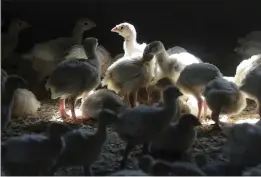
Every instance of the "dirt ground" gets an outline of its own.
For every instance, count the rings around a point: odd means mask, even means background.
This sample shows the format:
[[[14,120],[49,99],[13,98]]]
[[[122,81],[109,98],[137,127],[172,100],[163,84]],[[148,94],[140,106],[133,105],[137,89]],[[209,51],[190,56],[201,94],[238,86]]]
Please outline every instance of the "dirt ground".
[[[20,135],[33,132],[42,132],[45,128],[49,121],[58,116],[58,110],[59,106],[57,101],[42,101],[42,105],[39,111],[37,116],[33,116],[14,118],[7,128],[2,134],[2,142],[6,140],[8,137]],[[208,161],[216,160],[217,159],[221,160],[225,160],[225,157],[221,153],[223,144],[226,140],[225,136],[219,131],[209,132],[210,126],[203,126],[198,129],[198,137],[193,147],[192,154],[192,161],[196,162],[195,161],[195,157],[203,157]],[[117,134],[109,127],[109,133],[107,141],[103,147],[103,151],[98,161],[93,164],[93,169],[94,175],[107,175],[118,170],[119,166],[119,161],[121,160],[123,151],[125,146],[124,142],[118,138]],[[55,175],[70,175],[76,176],[83,175],[82,167],[74,167],[72,168],[63,168],[57,171]],[[140,149],[138,148],[132,152],[128,162],[128,169],[136,169],[138,168],[135,162],[137,162],[137,157],[140,157]],[[89,125],[73,125],[77,127],[86,126],[90,131],[94,131],[97,125],[96,121],[92,121]],[[242,114],[248,114],[255,113],[255,105],[251,104],[252,105],[248,106]],[[198,158],[197,162],[200,162],[200,158]]]

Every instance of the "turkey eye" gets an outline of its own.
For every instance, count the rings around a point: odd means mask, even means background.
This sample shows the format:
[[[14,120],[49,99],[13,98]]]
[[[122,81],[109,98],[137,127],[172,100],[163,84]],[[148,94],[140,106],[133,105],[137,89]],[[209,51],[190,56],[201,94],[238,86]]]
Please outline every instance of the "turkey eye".
[[[124,26],[121,26],[120,28],[121,30],[124,29]]]

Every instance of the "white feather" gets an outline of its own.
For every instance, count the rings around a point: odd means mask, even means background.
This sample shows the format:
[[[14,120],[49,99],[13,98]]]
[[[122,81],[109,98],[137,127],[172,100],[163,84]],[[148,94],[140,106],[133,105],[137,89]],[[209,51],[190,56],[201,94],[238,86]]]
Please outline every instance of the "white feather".
[[[14,95],[14,103],[12,111],[12,115],[13,115],[17,117],[21,117],[27,115],[33,115],[37,114],[37,112],[41,105],[39,101],[37,100],[35,96],[31,91],[24,89],[17,89]]]

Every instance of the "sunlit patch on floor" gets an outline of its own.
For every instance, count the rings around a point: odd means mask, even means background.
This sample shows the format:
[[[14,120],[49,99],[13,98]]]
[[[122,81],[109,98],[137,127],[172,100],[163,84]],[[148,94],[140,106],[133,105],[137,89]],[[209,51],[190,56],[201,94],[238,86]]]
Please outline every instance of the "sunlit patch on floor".
[[[219,121],[224,124],[240,124],[245,123],[254,124],[260,120],[258,119],[260,119],[258,115],[254,114],[250,115],[247,115],[243,116],[245,115],[236,116],[232,118],[230,118],[226,115],[222,115],[219,117]],[[202,125],[205,126],[211,125],[215,122],[209,119],[204,119],[206,120],[201,120]]]
[[[234,123],[239,124],[245,123],[254,124],[258,122],[259,120],[259,118],[246,118],[248,119],[239,120]]]
[[[206,120],[202,120],[201,123],[203,126],[214,124],[214,121],[209,119],[204,119]]]
[[[81,117],[82,116],[82,112],[79,108],[75,108],[75,111],[76,117]],[[66,111],[68,115],[72,116],[71,111],[69,110],[67,111]]]
[[[49,121],[54,121],[61,122],[65,121],[60,117],[59,111],[55,113]],[[77,117],[81,117],[82,115],[82,113],[80,109],[78,108],[76,108],[75,111]],[[69,110],[67,111],[66,111],[69,116],[71,116],[71,111]]]
[[[232,118],[228,118],[228,116],[223,116],[225,117],[220,118],[220,122],[227,123],[240,124],[245,123],[254,124],[260,119],[258,115],[256,114],[252,114],[250,115],[245,115],[235,116]]]

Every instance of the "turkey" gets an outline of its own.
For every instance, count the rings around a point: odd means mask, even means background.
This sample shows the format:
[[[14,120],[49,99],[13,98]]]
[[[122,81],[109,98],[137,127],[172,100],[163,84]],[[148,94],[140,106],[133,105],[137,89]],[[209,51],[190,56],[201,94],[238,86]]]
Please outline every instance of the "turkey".
[[[141,87],[145,87],[149,84],[152,79],[152,74],[151,76],[152,70],[151,61],[154,57],[151,55],[145,55],[143,56],[135,56],[129,57],[127,56],[120,59],[113,63],[108,69],[103,80],[102,81],[102,86],[108,85],[107,86],[107,88],[114,91],[122,96],[125,96],[126,100],[128,100],[129,105],[134,106],[137,104],[137,95],[138,91]],[[134,97],[132,103],[130,100],[130,96],[133,95]]]
[[[97,48],[97,52],[96,50],[99,60],[100,58],[101,68],[101,72],[102,76],[104,76],[106,71],[107,71],[108,67],[112,64],[114,60],[109,52],[101,45],[100,44]],[[65,57],[65,59],[86,58],[87,59],[88,59],[85,53],[84,49],[82,45],[73,45],[68,51],[68,53]]]
[[[255,55],[248,59],[244,60],[238,65],[234,79],[236,84],[239,86],[240,90],[244,92],[245,93],[247,98],[254,100],[258,105],[259,113],[261,117],[261,91],[260,93],[261,87],[261,54],[258,55]]]
[[[41,80],[50,74],[51,72],[60,61],[64,60],[64,57],[71,46],[76,45],[80,45],[82,41],[82,37],[84,32],[91,29],[96,26],[94,22],[93,23],[90,19],[84,18],[77,21],[72,32],[72,36],[70,37],[62,37],[54,39],[49,41],[36,44],[34,46],[30,52],[29,54],[24,54],[23,58],[31,60],[33,64],[33,69],[39,73],[39,80]]]
[[[246,106],[247,105],[245,96],[244,95],[239,89],[235,83],[231,82],[228,81],[222,78],[218,78],[211,81],[207,84],[203,94],[207,103],[207,104],[212,111],[211,117],[214,122],[215,122],[215,126],[218,127],[219,119],[219,115],[221,114],[225,114],[230,116],[235,115],[241,113]]]
[[[96,88],[100,83],[100,61],[97,56],[96,49],[98,45],[98,39],[90,37],[92,38],[87,38],[83,41],[83,45],[89,60],[83,59],[66,60],[61,62],[51,74],[45,86],[47,90],[51,89],[51,98],[53,99],[60,98],[60,113],[62,118],[67,119],[68,115],[65,111],[65,99],[69,99],[73,121],[76,121],[75,108],[75,104],[77,99],[81,98],[84,93],[88,93],[92,90]]]
[[[191,54],[187,52],[175,53],[171,55],[169,55],[164,46],[162,42],[158,41],[156,41],[149,43],[146,47],[143,54],[147,54],[149,53],[155,55],[157,62],[157,66],[158,64],[156,71],[154,71],[155,77],[153,81],[153,83],[155,83],[160,79],[164,77],[168,77],[173,80],[175,84],[177,80],[181,71],[188,65],[192,64],[193,63],[201,63],[202,61],[198,58]]]
[[[203,97],[202,99],[202,94],[205,88],[208,83],[209,82],[217,78],[221,78],[224,76],[223,75],[217,67],[211,64],[207,63],[194,63],[189,65],[188,65],[182,70],[176,83],[177,86],[181,91],[184,95],[192,95],[197,99],[198,105],[198,113],[197,117],[200,118],[201,116],[201,111],[203,106],[204,108],[204,112],[203,116],[205,119],[207,112],[207,105]]]
[[[143,51],[146,46],[146,43],[139,44],[136,39],[137,37],[137,33],[135,28],[132,24],[125,22],[120,24],[119,24],[115,26],[115,27],[111,29],[112,32],[116,32],[117,33],[124,38],[123,49],[124,47],[124,56],[131,56],[142,55]]]
[[[130,152],[135,146],[139,144],[143,144],[143,152],[148,151],[148,143],[159,135],[166,127],[177,113],[177,98],[182,95],[177,88],[170,86],[164,90],[163,97],[163,106],[139,106],[134,108],[128,109],[124,111],[118,115],[119,121],[115,126],[115,130],[121,139],[123,139],[127,144],[124,153],[123,158],[121,161],[121,168],[125,167],[128,156]]]

